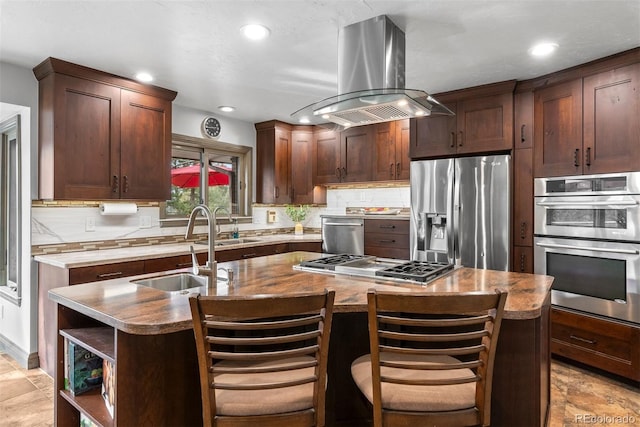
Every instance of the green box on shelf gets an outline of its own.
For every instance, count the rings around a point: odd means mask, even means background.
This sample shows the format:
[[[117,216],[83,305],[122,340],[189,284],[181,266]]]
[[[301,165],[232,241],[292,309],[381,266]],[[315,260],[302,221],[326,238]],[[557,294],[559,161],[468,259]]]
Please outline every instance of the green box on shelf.
[[[103,359],[79,345],[69,340],[68,345],[68,357],[69,367],[68,371],[69,377],[69,388],[72,394],[77,395],[92,389],[100,387],[102,383],[102,379]]]

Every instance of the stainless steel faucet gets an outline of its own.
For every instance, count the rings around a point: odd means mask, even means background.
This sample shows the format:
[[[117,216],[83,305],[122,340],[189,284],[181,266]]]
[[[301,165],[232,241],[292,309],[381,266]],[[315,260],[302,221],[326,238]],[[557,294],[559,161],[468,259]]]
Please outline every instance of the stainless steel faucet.
[[[216,225],[216,213],[220,210],[226,211],[231,220],[231,216],[227,209],[223,207],[218,207],[212,212],[208,206],[204,204],[199,204],[193,208],[190,215],[187,228],[185,235],[185,239],[193,238],[193,230],[195,223],[195,219],[200,211],[207,218],[208,232],[208,259],[204,267],[199,266],[192,245],[190,249],[193,263],[193,274],[207,276],[210,280],[209,286],[214,285],[217,281],[217,263],[215,259],[215,237],[217,233]]]

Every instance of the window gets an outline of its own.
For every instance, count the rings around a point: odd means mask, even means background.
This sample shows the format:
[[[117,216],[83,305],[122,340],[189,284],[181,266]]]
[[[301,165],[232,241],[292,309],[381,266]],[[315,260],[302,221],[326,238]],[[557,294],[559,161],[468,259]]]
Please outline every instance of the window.
[[[224,207],[235,217],[243,217],[250,216],[250,205],[249,201],[250,187],[246,184],[250,182],[251,148],[213,141],[174,135],[171,166],[171,199],[167,201],[161,211],[164,219],[181,218],[187,217],[193,208],[200,203],[206,204],[213,210],[218,207]]]
[[[21,296],[20,276],[21,266],[21,247],[20,243],[21,229],[21,210],[20,165],[19,116],[16,116],[0,124],[1,142],[2,146],[0,150],[0,252],[2,259],[0,266],[0,295],[19,304]]]

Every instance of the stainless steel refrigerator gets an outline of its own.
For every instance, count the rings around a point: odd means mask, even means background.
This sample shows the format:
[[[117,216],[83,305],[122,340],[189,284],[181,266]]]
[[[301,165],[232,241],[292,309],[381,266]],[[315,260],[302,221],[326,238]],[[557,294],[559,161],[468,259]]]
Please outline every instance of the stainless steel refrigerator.
[[[499,155],[435,160],[415,161],[411,162],[411,259],[416,260],[447,262],[468,267],[508,271],[510,256],[510,193],[510,166],[511,160],[509,155]]]

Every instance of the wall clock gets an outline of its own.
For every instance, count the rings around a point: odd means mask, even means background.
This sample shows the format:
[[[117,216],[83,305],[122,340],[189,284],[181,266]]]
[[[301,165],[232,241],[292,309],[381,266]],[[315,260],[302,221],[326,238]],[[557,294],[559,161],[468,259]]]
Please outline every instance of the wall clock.
[[[221,127],[220,122],[216,118],[212,117],[206,117],[202,123],[202,131],[205,136],[212,138],[216,138],[220,135]]]

